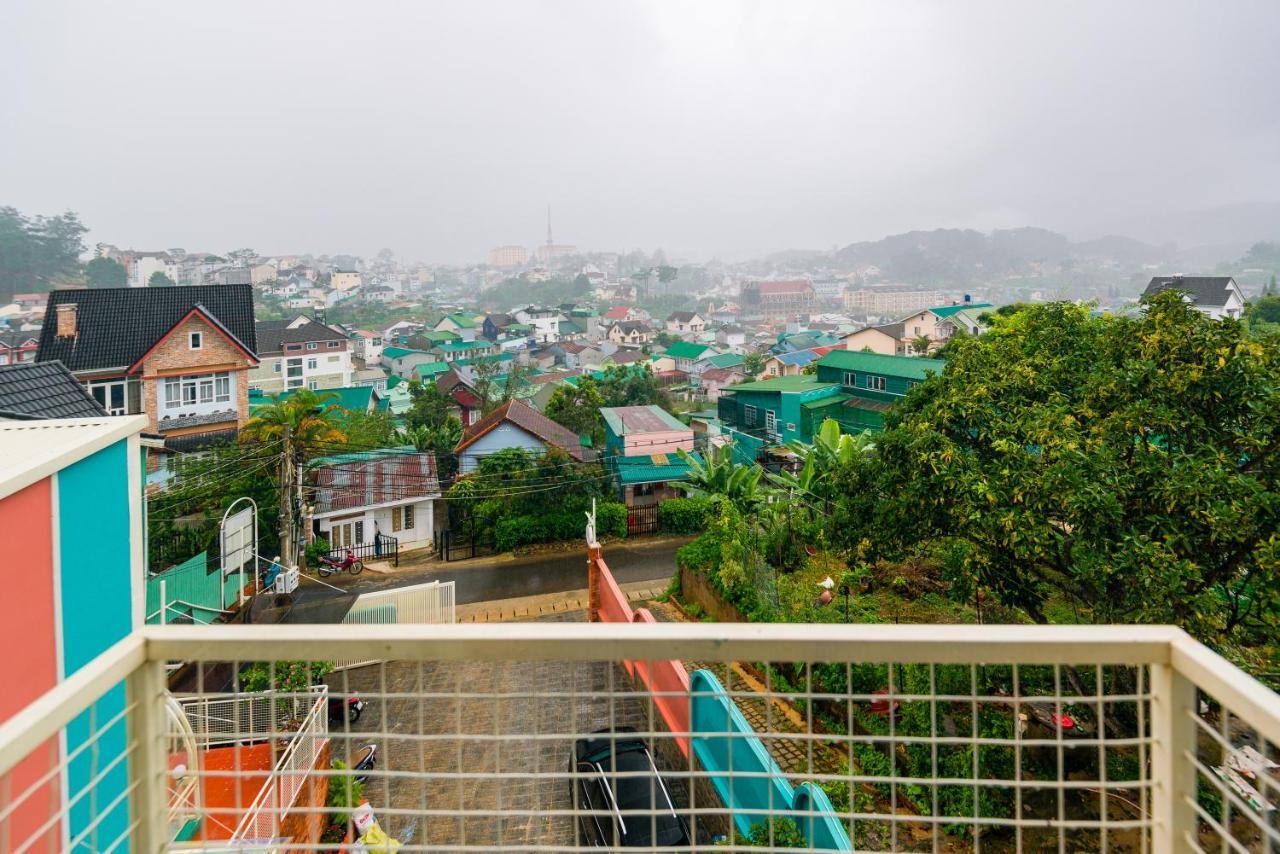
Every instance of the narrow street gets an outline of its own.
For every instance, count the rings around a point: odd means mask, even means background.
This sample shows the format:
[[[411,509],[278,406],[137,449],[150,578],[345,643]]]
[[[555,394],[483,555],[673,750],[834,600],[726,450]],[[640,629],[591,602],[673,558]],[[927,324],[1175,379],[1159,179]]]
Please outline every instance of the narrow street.
[[[333,615],[338,610],[345,612],[355,595],[433,581],[455,582],[456,604],[460,605],[557,593],[582,589],[587,586],[585,548],[578,544],[557,552],[523,556],[501,555],[447,563],[425,555],[419,560],[402,561],[400,566],[385,574],[366,571],[359,576],[339,575],[327,577],[321,585],[313,579],[304,579],[285,622],[334,622],[342,617]],[[619,584],[648,581],[662,582],[675,573],[675,552],[691,537],[651,537],[607,544],[604,548],[605,558]],[[341,594],[324,584],[340,588]]]

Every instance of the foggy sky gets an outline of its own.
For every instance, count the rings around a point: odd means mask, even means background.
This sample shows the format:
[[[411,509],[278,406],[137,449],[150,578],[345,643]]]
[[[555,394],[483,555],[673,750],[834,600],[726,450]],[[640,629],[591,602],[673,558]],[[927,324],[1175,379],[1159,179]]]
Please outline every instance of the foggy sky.
[[[33,214],[78,210],[96,239],[134,248],[371,254],[388,245],[402,257],[442,263],[478,260],[494,244],[543,242],[546,204],[552,205],[556,240],[598,250],[664,247],[670,256],[742,258],[790,247],[824,248],[913,228],[1042,225],[1085,238],[1153,211],[1280,199],[1280,3],[866,3],[612,3],[369,2],[6,0],[0,9],[0,202]]]

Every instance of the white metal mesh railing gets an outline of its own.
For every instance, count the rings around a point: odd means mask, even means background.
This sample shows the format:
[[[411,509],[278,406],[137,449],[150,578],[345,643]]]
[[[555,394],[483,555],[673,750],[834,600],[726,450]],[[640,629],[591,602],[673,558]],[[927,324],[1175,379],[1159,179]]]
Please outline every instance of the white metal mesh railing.
[[[179,697],[178,702],[192,730],[197,746],[203,748],[230,745],[244,740],[247,735],[261,737],[281,731],[286,722],[303,718],[316,703],[316,696],[282,696],[270,690],[229,694],[197,694]],[[327,689],[323,686],[313,686],[312,694],[324,694]]]
[[[316,770],[316,764],[327,744],[328,718],[327,692],[310,692],[312,703],[305,716],[293,729],[289,720],[279,729],[274,725],[268,743],[272,748],[274,763],[257,795],[243,815],[230,840],[234,843],[279,838],[283,836],[281,822],[295,807],[299,792]],[[298,701],[305,701],[305,696],[298,696]]]
[[[370,817],[406,851],[565,851],[591,847],[671,851],[793,850],[1006,851],[1280,851],[1277,813],[1280,712],[1278,697],[1176,630],[1157,628],[1050,629],[1027,627],[616,625],[529,622],[501,625],[229,627],[217,637],[180,628],[150,630],[130,674],[134,737],[127,778],[134,850],[245,850],[339,850],[367,830]],[[279,752],[202,765],[196,839],[183,841],[147,808],[167,773],[166,757],[151,749],[155,699],[164,697],[158,663],[174,657],[210,666],[261,660],[266,649],[280,672],[297,671],[283,662],[323,662],[339,656],[379,661],[378,665],[324,675],[337,710],[323,738],[318,705],[296,730],[271,718],[266,742]],[[40,801],[12,762],[41,754],[0,728],[0,816],[12,850],[30,850],[36,826],[14,824],[17,813]],[[631,675],[674,660],[690,672],[689,690],[656,697]],[[48,699],[49,721],[22,729],[36,743],[83,709],[87,688]],[[258,732],[224,734],[261,751]],[[252,796],[229,808],[225,793],[237,787]],[[365,706],[357,714],[345,700],[358,696]],[[314,699],[303,679],[296,698]],[[63,823],[69,810],[44,813]]]

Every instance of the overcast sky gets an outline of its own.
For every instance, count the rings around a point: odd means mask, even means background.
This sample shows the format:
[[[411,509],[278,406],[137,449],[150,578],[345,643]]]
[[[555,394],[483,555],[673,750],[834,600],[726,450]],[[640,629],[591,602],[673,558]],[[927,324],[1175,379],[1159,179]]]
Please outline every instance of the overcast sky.
[[[448,263],[479,259],[491,245],[544,241],[546,205],[552,205],[556,241],[599,250],[664,247],[670,255],[741,258],[790,247],[823,248],[913,228],[1043,225],[1084,237],[1147,213],[1280,198],[1280,2],[973,3],[523,2],[176,2],[5,0],[0,9],[0,202],[33,214],[78,210],[96,239],[126,247],[370,254],[387,245],[404,258]]]

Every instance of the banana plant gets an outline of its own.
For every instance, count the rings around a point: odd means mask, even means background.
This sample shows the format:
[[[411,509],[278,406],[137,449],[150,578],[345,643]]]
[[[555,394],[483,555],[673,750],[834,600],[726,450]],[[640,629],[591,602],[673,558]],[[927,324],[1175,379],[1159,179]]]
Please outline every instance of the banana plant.
[[[765,471],[758,464],[750,466],[733,462],[731,445],[709,450],[703,463],[682,449],[677,452],[689,467],[689,473],[684,486],[691,495],[698,496],[725,495],[743,513],[751,512],[763,504],[767,496],[760,484]]]
[[[841,466],[852,462],[860,457],[873,451],[875,446],[868,432],[853,435],[842,433],[839,425],[834,419],[826,419],[815,434],[813,444],[796,441],[789,442],[787,448],[805,461],[799,472],[784,471],[767,475],[770,481],[781,488],[794,491],[801,496],[822,497],[823,484],[828,476]]]

